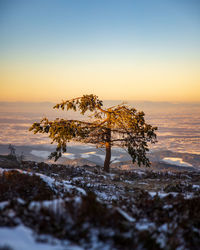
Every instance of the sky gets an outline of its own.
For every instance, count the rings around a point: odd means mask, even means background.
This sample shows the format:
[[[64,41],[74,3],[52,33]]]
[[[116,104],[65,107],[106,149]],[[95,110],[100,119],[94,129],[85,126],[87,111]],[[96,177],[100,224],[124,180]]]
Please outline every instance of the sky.
[[[48,101],[59,102],[63,99],[67,99],[91,93],[98,95],[100,99],[119,100],[133,100],[181,102],[200,102],[200,0],[56,0],[0,0],[0,101],[30,101],[35,102]]]

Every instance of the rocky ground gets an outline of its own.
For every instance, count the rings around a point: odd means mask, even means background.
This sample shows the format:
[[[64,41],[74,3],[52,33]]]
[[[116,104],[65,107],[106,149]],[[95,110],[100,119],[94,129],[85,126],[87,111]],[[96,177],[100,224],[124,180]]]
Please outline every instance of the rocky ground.
[[[22,250],[27,248],[12,242],[12,232],[18,233],[18,238],[31,232],[38,250],[43,249],[180,249],[199,249],[200,243],[200,171],[156,171],[149,169],[134,170],[128,171],[113,168],[109,174],[104,173],[100,166],[92,167],[87,166],[77,167],[33,162],[29,161],[19,162],[6,156],[0,156],[0,250]],[[5,241],[8,234],[10,235],[10,240]]]

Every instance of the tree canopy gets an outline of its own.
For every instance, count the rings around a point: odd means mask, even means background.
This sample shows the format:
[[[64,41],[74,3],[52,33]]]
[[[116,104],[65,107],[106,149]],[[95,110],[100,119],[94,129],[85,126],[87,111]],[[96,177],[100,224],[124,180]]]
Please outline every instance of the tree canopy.
[[[156,143],[156,136],[155,132],[158,128],[146,123],[144,117],[145,115],[143,111],[138,111],[134,108],[128,106],[124,104],[122,104],[107,108],[103,108],[103,103],[96,95],[90,94],[92,95],[86,95],[62,102],[54,106],[54,109],[56,109],[79,111],[83,116],[88,110],[90,113],[89,120],[62,119],[58,118],[50,122],[47,118],[43,118],[40,122],[33,123],[29,130],[35,133],[47,133],[52,140],[52,143],[57,143],[56,151],[50,154],[50,158],[54,158],[56,161],[63,153],[67,151],[67,143],[71,141],[75,141],[94,144],[98,147],[104,147],[106,150],[106,154],[104,164],[104,170],[108,172],[111,158],[111,147],[116,146],[121,147],[126,149],[131,157],[133,163],[137,163],[139,166],[143,165],[148,167],[150,166],[150,162],[146,155],[148,150],[149,152],[148,143]]]

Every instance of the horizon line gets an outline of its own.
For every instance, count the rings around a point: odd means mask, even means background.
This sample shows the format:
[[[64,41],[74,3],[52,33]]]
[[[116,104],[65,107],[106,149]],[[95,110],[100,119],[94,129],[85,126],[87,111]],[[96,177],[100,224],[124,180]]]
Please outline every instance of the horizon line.
[[[102,101],[110,101],[117,102],[115,101],[123,102],[127,102],[144,103],[161,103],[177,105],[178,104],[200,104],[200,101],[158,101],[142,100],[128,100],[112,99],[102,99]],[[0,101],[0,104],[16,104],[14,103],[22,104],[26,103],[27,104],[48,104],[57,103],[53,101]],[[64,99],[67,100],[71,100],[69,99]]]

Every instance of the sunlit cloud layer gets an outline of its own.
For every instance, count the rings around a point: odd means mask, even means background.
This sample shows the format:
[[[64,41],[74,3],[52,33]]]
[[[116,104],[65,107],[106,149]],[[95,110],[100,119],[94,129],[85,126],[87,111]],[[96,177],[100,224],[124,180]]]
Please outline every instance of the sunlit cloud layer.
[[[199,105],[197,105],[191,110],[185,108],[185,112],[180,112],[184,108],[179,105],[179,113],[177,113],[177,108],[167,110],[167,107],[161,114],[159,108],[157,114],[154,109],[153,115],[150,114],[153,112],[147,112],[147,121],[154,126],[158,126],[158,130],[157,133],[158,137],[158,141],[155,145],[151,145],[151,149],[166,149],[178,152],[185,152],[196,153],[200,154],[200,129],[199,131],[200,118]],[[26,145],[50,145],[51,141],[47,136],[48,135],[40,134],[34,135],[32,132],[28,131],[29,128],[34,121],[39,121],[43,117],[43,113],[48,113],[50,117],[58,117],[60,116],[55,116],[54,112],[50,113],[49,111],[49,107],[46,107],[46,112],[45,111],[44,107],[41,106],[41,113],[37,115],[31,112],[25,112],[27,110],[29,110],[29,105],[26,105],[26,110],[24,106],[24,111],[24,112],[16,113],[17,112],[0,112],[0,144]],[[90,145],[87,145],[88,152],[81,157],[85,158],[90,157],[95,155],[94,147],[90,147]],[[75,113],[74,112],[76,119],[80,119],[82,116]],[[68,152],[65,157],[75,157]],[[115,149],[119,154],[124,150],[120,149]],[[63,116],[67,116],[67,112],[63,112]],[[15,107],[17,110],[17,103]],[[6,110],[4,104],[4,111]],[[69,116],[73,118],[72,114]],[[81,148],[84,146],[81,144]],[[145,112],[147,110],[144,108]]]

